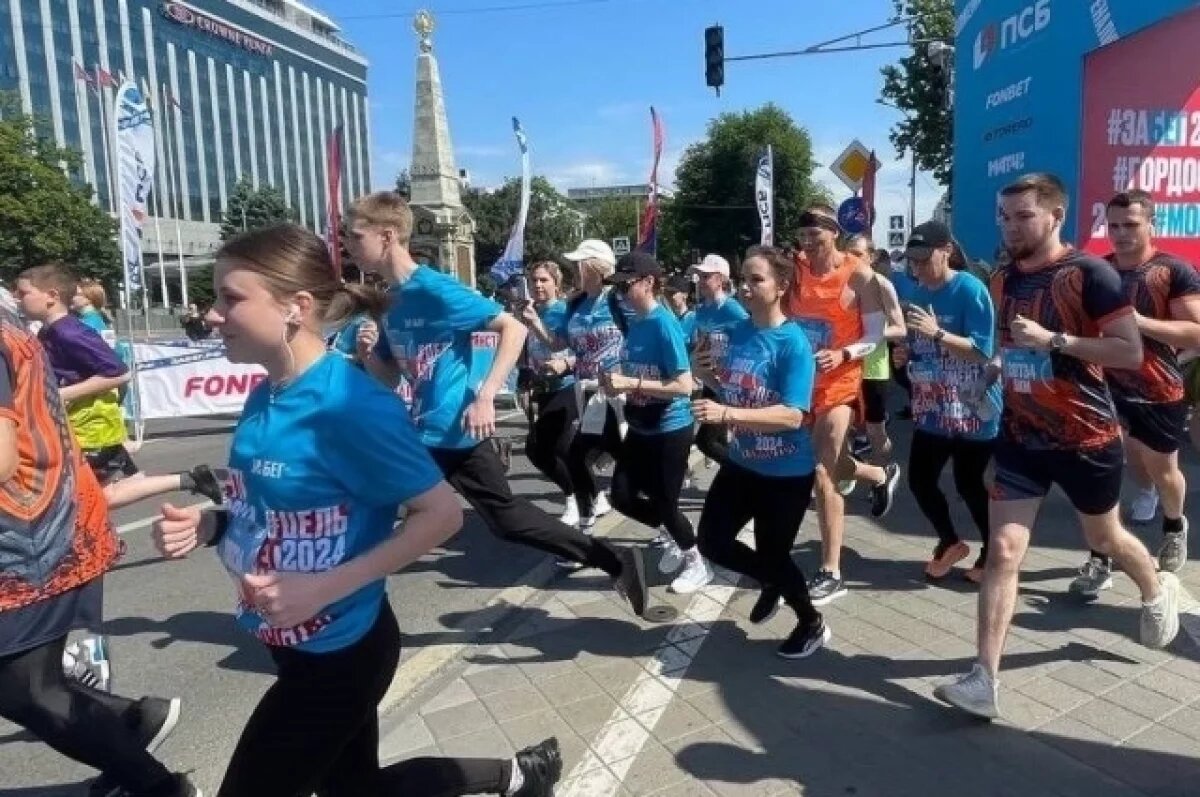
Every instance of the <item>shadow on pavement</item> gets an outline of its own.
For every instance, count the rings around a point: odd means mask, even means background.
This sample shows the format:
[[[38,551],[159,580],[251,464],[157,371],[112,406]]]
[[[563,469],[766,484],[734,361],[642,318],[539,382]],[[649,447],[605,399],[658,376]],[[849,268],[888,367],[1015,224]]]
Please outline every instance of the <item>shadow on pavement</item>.
[[[235,671],[268,674],[275,673],[274,665],[264,646],[238,627],[232,614],[227,612],[195,611],[180,613],[162,621],[141,617],[122,617],[105,621],[102,632],[112,636],[130,636],[142,634],[159,635],[149,643],[154,649],[164,649],[177,642],[194,643],[226,647],[233,650],[216,665],[220,668]]]

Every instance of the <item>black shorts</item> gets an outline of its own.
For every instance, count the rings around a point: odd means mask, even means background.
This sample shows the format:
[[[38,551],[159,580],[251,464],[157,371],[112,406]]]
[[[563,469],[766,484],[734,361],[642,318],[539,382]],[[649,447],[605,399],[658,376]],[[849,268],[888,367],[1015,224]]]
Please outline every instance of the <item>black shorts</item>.
[[[1087,515],[1103,515],[1119,504],[1123,473],[1124,453],[1119,439],[1102,448],[1082,451],[1054,450],[1033,451],[1002,438],[997,441],[994,453],[995,474],[992,495],[993,500],[1002,501],[1045,498],[1052,485],[1057,485],[1079,513]]]
[[[141,472],[123,444],[118,444],[97,449],[84,450],[84,457],[99,482],[103,486],[107,486],[121,478],[125,478],[133,476]]]
[[[888,389],[890,384],[890,380],[863,379],[861,391],[863,400],[865,422],[869,424],[881,424],[886,422],[888,417],[887,408]]]
[[[1129,436],[1157,453],[1168,454],[1177,452],[1186,433],[1189,408],[1185,401],[1162,404],[1153,404],[1130,402],[1115,398],[1115,404],[1121,421],[1128,431]]]

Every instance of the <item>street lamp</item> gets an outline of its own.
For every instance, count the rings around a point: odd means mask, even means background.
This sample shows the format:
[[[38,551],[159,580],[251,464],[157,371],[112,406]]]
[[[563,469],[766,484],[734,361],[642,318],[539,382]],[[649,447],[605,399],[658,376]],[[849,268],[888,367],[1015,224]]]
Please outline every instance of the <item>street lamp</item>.
[[[916,225],[915,218],[916,200],[916,186],[917,168],[916,164],[915,153],[910,145],[909,149],[910,161],[910,178],[909,182],[910,196],[909,219],[909,228],[910,232]],[[910,121],[913,117],[912,112],[878,98],[876,102],[881,105],[898,111],[904,114]]]

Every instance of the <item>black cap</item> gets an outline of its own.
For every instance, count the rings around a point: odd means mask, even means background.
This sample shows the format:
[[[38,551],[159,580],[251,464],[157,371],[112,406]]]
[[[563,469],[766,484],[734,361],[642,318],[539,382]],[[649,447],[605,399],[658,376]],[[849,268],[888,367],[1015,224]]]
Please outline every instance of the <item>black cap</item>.
[[[675,275],[668,280],[665,287],[666,293],[690,293],[693,287],[693,283],[688,277],[681,275]]]
[[[906,245],[905,256],[919,260],[927,259],[933,249],[940,248],[952,243],[953,237],[947,225],[935,220],[931,220],[916,226],[912,231]]]
[[[625,283],[646,276],[662,276],[664,272],[660,263],[651,255],[644,252],[636,251],[624,255],[618,259],[614,273],[609,281],[615,284]]]

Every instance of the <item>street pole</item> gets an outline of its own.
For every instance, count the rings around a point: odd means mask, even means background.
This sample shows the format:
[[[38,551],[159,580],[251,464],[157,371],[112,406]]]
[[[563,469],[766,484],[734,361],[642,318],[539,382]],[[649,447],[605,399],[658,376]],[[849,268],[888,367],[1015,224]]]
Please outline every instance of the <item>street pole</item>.
[[[910,191],[909,214],[909,228],[910,234],[916,225],[915,217],[917,200],[917,165],[914,152],[911,148],[909,152],[911,162],[910,179],[909,183]]]

